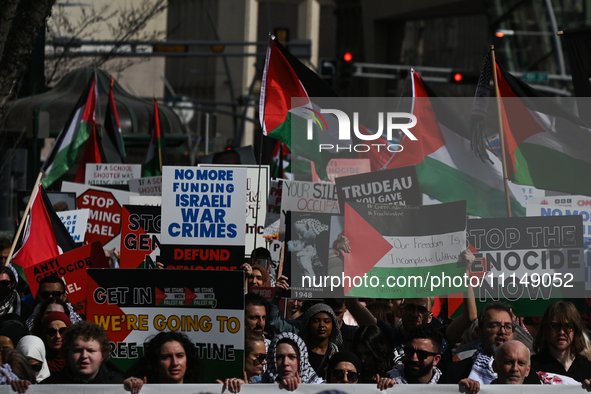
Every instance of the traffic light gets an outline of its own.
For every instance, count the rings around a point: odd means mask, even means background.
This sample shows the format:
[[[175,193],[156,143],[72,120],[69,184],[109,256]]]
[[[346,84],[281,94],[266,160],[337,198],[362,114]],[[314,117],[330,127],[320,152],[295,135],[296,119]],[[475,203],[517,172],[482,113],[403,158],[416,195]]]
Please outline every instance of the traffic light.
[[[339,58],[338,83],[338,89],[346,89],[350,88],[352,80],[353,72],[353,65],[354,55],[349,51],[344,51]]]
[[[460,70],[461,71],[452,71],[449,76],[449,82],[457,84],[470,84],[477,85],[479,78],[479,73],[476,72]]]

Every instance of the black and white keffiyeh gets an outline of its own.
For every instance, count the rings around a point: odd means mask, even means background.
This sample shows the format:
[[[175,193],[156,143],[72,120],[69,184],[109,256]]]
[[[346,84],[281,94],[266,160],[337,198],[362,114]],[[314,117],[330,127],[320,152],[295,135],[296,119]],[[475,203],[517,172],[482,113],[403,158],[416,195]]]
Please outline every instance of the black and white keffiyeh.
[[[393,379],[395,379],[397,384],[409,384],[406,378],[403,364],[397,364],[392,370],[388,371],[388,376]],[[433,375],[428,384],[437,384],[442,374],[440,370],[435,366],[433,368]]]
[[[323,379],[319,378],[311,366],[308,359],[308,353],[307,348],[304,342],[297,334],[289,332],[285,332],[276,336],[271,342],[268,349],[267,358],[267,370],[262,374],[262,383],[270,383],[277,382],[278,376],[276,357],[276,349],[279,342],[286,339],[297,345],[299,353],[299,369],[298,373],[302,383],[314,384],[323,383]]]
[[[468,377],[479,382],[486,385],[490,384],[493,380],[497,378],[497,374],[492,370],[493,357],[485,354],[481,346],[479,346],[475,353],[474,353],[472,357],[473,361],[473,366],[471,371]]]

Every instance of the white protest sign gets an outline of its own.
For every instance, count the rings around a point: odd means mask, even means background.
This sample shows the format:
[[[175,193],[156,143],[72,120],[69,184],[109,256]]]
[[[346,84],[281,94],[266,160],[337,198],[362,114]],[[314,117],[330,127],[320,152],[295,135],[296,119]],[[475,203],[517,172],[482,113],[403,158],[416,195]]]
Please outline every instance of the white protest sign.
[[[336,185],[331,183],[320,183],[300,181],[292,181],[284,180],[282,185],[281,208],[280,239],[284,239],[285,223],[285,215],[282,213],[287,211],[298,212],[308,212],[338,214],[340,213],[339,208]]]
[[[82,209],[76,210],[62,211],[56,212],[58,216],[63,223],[75,242],[78,243],[84,242],[85,234],[90,211],[89,209]]]
[[[148,177],[142,178],[130,179],[128,184],[130,191],[139,193],[140,195],[153,196],[160,196],[162,193],[162,176],[155,176],[153,177]]]
[[[591,290],[591,197],[585,196],[544,196],[540,197],[533,197],[529,198],[526,208],[526,216],[562,216],[581,215],[583,222],[584,261],[585,283],[586,290]]]
[[[162,204],[162,200],[161,196],[134,196],[130,197],[130,205],[140,205],[161,206]]]
[[[243,168],[247,169],[246,182],[246,230],[245,255],[248,257],[255,246],[255,236],[256,238],[256,247],[265,247],[264,229],[265,225],[267,205],[267,200],[269,192],[269,165],[258,166],[254,165],[241,165],[236,167],[228,165],[217,165],[213,164],[207,166],[225,168],[229,167],[234,168]],[[259,180],[259,168],[260,170],[260,183]]]
[[[244,245],[246,220],[245,214],[246,210],[246,169],[235,167],[228,168],[212,167],[181,167],[163,166],[161,240],[163,244],[190,245]]]
[[[90,185],[118,185],[127,184],[130,179],[139,178],[141,177],[141,164],[102,164],[86,163],[85,184]]]

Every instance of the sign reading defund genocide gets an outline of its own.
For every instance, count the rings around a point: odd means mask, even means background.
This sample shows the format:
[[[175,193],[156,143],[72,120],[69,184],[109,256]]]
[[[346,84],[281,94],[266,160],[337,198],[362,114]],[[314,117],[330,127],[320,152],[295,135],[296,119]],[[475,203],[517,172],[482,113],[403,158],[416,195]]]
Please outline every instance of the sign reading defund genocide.
[[[583,245],[583,225],[581,216],[558,216],[554,217],[526,217],[495,219],[473,219],[468,221],[467,237],[469,242],[477,251],[475,255],[477,260],[472,269],[473,273],[483,275],[481,285],[476,288],[478,297],[483,301],[487,298],[515,300],[520,298],[539,299],[562,297],[576,298],[583,297],[585,288]]]
[[[203,370],[204,382],[212,382],[216,380],[239,376],[243,373],[244,347],[244,285],[243,272],[130,269],[119,269],[115,272],[110,269],[89,269],[87,281],[88,319],[105,329],[111,342],[111,359],[123,370],[127,369],[142,357],[144,340],[163,331],[184,332],[196,346]]]
[[[163,171],[161,234],[161,258],[165,267],[174,268],[217,269],[231,270],[238,269],[243,262],[245,238],[246,182],[246,169],[236,168],[184,167],[172,167],[164,166]]]
[[[357,297],[388,298],[403,298],[422,297],[456,293],[464,290],[467,282],[463,279],[467,269],[458,264],[461,259],[461,253],[466,247],[466,201],[449,203],[423,206],[404,206],[388,204],[373,204],[350,202],[345,203],[345,236],[350,242],[350,253],[344,253],[344,268],[343,285],[346,295]]]

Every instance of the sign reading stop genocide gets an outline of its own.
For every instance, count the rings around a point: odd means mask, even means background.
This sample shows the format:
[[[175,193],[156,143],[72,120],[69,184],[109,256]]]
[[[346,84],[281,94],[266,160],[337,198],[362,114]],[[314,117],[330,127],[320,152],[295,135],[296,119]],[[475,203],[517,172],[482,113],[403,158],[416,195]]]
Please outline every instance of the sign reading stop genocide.
[[[88,219],[85,240],[91,243],[99,240],[105,249],[119,248],[120,244],[121,221],[122,205],[129,203],[129,197],[139,195],[136,193],[126,192],[117,190],[68,182],[63,182],[62,187],[62,191],[76,192],[77,198],[77,207],[80,209],[87,208],[91,211]]]

